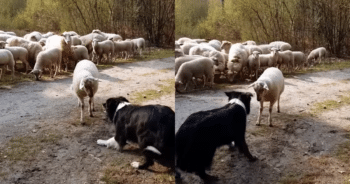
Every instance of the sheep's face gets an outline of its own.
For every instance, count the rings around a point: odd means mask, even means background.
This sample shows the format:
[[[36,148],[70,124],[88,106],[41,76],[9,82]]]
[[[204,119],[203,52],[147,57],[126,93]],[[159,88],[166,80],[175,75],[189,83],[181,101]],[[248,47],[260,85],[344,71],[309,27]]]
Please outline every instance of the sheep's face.
[[[8,43],[4,41],[0,41],[0,49],[4,49],[6,44]]]
[[[72,44],[71,43],[71,39],[72,40],[70,35],[67,33],[66,34],[62,34],[62,35],[64,38],[65,43],[68,45]]]
[[[42,74],[42,70],[33,70],[28,74],[33,74],[34,75],[36,80],[38,81],[40,77]]]
[[[255,83],[254,83],[250,86],[254,86],[253,87],[257,95],[257,101],[264,101],[264,98],[269,89],[266,83],[257,82]]]

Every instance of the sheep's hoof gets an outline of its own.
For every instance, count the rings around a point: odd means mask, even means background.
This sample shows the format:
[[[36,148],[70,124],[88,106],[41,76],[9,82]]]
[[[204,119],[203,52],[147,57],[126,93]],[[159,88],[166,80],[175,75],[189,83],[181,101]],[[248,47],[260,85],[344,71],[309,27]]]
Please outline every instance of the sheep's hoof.
[[[268,126],[273,127],[273,125],[271,124]]]
[[[90,117],[93,117],[92,113],[91,115],[90,113]]]
[[[260,123],[256,123],[256,126],[260,126]]]
[[[280,113],[279,109],[277,112],[278,113]]]

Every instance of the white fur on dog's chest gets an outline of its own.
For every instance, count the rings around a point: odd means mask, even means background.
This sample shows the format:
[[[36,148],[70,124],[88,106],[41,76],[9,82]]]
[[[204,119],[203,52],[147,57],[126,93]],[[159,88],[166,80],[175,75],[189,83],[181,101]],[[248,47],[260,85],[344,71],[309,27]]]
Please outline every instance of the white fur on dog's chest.
[[[246,109],[244,103],[240,100],[236,98],[232,99],[227,103],[232,104],[236,104],[242,106],[246,113]]]
[[[120,104],[119,102],[117,109],[116,107],[116,112],[126,106],[132,104],[128,102],[121,102]]]

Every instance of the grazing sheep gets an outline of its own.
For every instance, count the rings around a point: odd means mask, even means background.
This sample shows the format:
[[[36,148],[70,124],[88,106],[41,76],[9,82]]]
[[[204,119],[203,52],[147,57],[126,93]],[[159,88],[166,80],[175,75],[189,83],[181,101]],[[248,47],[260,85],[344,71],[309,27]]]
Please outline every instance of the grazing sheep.
[[[87,48],[83,46],[79,45],[75,46],[72,46],[73,55],[72,56],[72,60],[74,61],[74,65],[76,65],[80,60],[89,59],[89,56]]]
[[[307,58],[307,62],[310,64],[313,62],[311,61],[316,61],[319,57],[320,61],[321,59],[325,59],[326,55],[326,51],[327,52],[325,48],[324,47],[320,47],[311,51]]]
[[[248,67],[250,71],[250,74],[255,74],[256,79],[258,79],[258,71],[260,67],[260,60],[259,56],[260,52],[256,51],[254,51],[248,58]]]
[[[292,48],[292,47],[289,43],[281,41],[275,41],[273,42],[272,42],[268,45],[270,45],[281,50],[282,51],[291,50]]]
[[[15,64],[15,68],[16,66],[16,61],[20,60],[24,65],[25,63],[25,71],[27,74],[30,69],[31,71],[31,68],[28,61],[28,54],[29,56],[27,49],[26,49],[22,47],[5,47],[5,49],[10,51],[12,54],[14,58]]]
[[[180,57],[175,59],[175,67],[174,65],[175,71],[175,75],[176,75],[180,67],[183,63],[187,62],[200,58],[205,58],[204,56],[196,55],[186,55],[182,57]]]
[[[250,41],[243,42],[242,45],[257,45],[255,41],[254,41],[248,40]]]
[[[187,43],[180,46],[180,47],[185,55],[189,55],[189,52],[192,47],[200,45],[196,43]]]
[[[186,91],[190,81],[192,81],[196,87],[196,83],[193,78],[203,78],[204,84],[203,88],[206,84],[206,81],[209,80],[210,82],[209,86],[212,87],[214,79],[214,66],[215,64],[213,60],[209,58],[200,58],[182,64],[179,69],[178,72],[175,77],[175,86],[176,90],[180,92],[179,89],[180,85],[185,85],[184,91],[185,90]]]
[[[228,71],[227,76],[230,82],[232,82],[234,79],[236,75],[240,74],[242,78],[242,71],[244,67],[247,67],[248,63],[248,52],[242,44],[238,43],[237,44],[232,44],[229,53],[229,57],[227,65]]]
[[[202,52],[211,51],[216,51],[216,49],[208,45],[205,45],[201,44],[196,46],[195,46],[190,49],[189,51],[189,55],[201,55],[204,53]]]
[[[293,56],[293,60],[295,67],[299,67],[300,68],[304,67],[307,63],[306,62],[306,56],[303,52],[299,51],[294,51],[292,52]]]
[[[83,113],[84,109],[84,97],[88,96],[89,98],[89,103],[88,110],[91,118],[92,117],[93,117],[92,111],[94,111],[94,96],[96,93],[98,89],[98,81],[99,73],[97,68],[94,63],[88,60],[83,60],[79,62],[78,63],[75,68],[73,74],[73,80],[72,89],[77,97],[78,99],[78,105],[81,105],[81,115],[80,122],[83,123],[84,121],[84,117]]]
[[[260,125],[261,117],[263,109],[263,105],[264,101],[269,101],[270,103],[269,112],[269,116],[268,120],[269,122],[269,126],[272,127],[272,120],[271,116],[272,108],[276,101],[277,101],[277,111],[279,114],[280,110],[280,97],[282,93],[284,90],[284,78],[282,73],[278,68],[273,67],[266,69],[263,73],[259,78],[257,78],[259,79],[248,87],[253,87],[257,95],[257,101],[260,101],[260,111],[256,126],[257,125]]]
[[[260,63],[260,67],[263,68],[269,67],[273,67],[277,66],[278,59],[279,59],[278,55],[279,49],[277,49],[273,47],[272,47],[270,51],[270,54],[261,54],[259,55]]]
[[[27,49],[28,53],[28,60],[30,67],[32,67],[33,68],[36,62],[37,56],[43,49],[39,42],[32,42],[27,40],[23,38],[17,37],[11,37],[13,38],[9,38],[7,41],[9,47],[16,46],[22,47],[26,49]]]
[[[94,61],[94,58],[97,57],[97,65],[99,65],[99,63],[103,57],[104,54],[108,55],[107,56],[107,62],[110,62],[111,60],[111,56],[115,55],[114,54],[114,42],[110,40],[106,40],[101,42],[98,42],[98,40],[94,39],[92,44],[93,48],[93,57],[92,61]]]
[[[59,65],[61,62],[62,57],[62,53],[60,49],[58,48],[52,48],[48,49],[39,53],[37,57],[37,61],[33,69],[30,73],[30,74],[34,74],[36,78],[36,80],[40,80],[38,79],[41,78],[44,68],[46,67],[49,69],[50,73],[50,77],[52,78],[56,76],[59,66]],[[55,71],[54,75],[52,75],[53,70],[53,66]]]
[[[258,46],[261,50],[262,51],[261,54],[269,54],[270,53],[270,49],[274,46],[267,44],[261,44],[263,45],[258,45]]]
[[[294,69],[294,60],[293,56],[292,51],[288,50],[286,51],[279,51],[278,54],[279,60],[278,58],[278,63],[279,67],[278,67],[279,69],[281,65],[283,65],[287,66],[288,70],[293,69]]]
[[[220,48],[221,50],[221,52],[228,54],[229,54],[229,53],[232,43],[228,41],[223,41]]]
[[[7,50],[3,49],[0,49],[0,66],[2,66],[2,69],[0,75],[0,79],[4,74],[7,68],[8,67],[12,72],[12,76],[11,78],[13,81],[14,75],[15,68],[14,70],[15,65],[15,61],[11,52]]]
[[[184,54],[182,50],[183,49],[180,49],[176,48],[174,52],[175,54],[175,58],[177,58],[183,56],[184,56]]]

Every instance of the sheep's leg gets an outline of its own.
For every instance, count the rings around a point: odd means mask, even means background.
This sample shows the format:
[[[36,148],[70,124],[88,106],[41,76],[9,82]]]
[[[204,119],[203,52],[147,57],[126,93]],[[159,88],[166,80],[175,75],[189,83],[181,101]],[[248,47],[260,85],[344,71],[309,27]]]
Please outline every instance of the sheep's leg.
[[[58,70],[58,66],[56,65],[53,67],[55,68],[55,72],[54,76],[55,78]]]
[[[259,126],[261,121],[261,118],[263,110],[263,100],[260,100],[260,109],[259,113],[260,111],[256,125]]]
[[[91,105],[92,107],[93,99],[91,98],[89,98],[89,105],[88,110],[91,118],[92,116],[93,118],[92,110]]]
[[[79,97],[79,99],[81,106],[81,115],[80,122],[83,123],[84,121],[84,114],[83,116],[84,108],[84,103],[83,99],[80,99]]]
[[[280,113],[280,95],[278,98],[277,108],[277,112]]]
[[[50,78],[53,78],[52,71],[52,66],[50,66],[49,69],[50,74]]]
[[[92,101],[92,111],[95,111],[94,104],[94,97],[91,97]]]
[[[275,102],[270,101],[269,112],[269,118],[268,116],[269,126],[272,127],[273,127],[272,122],[272,117],[271,116],[272,112],[272,108]]]
[[[207,80],[204,74],[203,77],[203,89],[206,85],[206,80]]]
[[[3,68],[0,68],[0,80],[2,78]]]
[[[196,81],[195,80],[197,79],[192,77],[192,81],[195,87],[196,88],[197,88]]]

